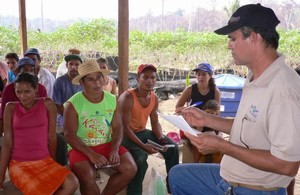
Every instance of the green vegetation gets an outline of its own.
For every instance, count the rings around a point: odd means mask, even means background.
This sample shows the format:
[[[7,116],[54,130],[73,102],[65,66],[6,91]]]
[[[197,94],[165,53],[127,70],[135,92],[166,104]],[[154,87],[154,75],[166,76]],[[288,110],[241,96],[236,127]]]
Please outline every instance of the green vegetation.
[[[141,63],[151,63],[155,64],[160,68],[171,67],[185,69],[192,69],[198,62],[206,61],[210,63],[215,67],[226,67],[233,64],[230,53],[227,48],[227,36],[221,36],[217,35],[212,32],[185,32],[182,28],[174,32],[159,32],[147,34],[146,32],[138,31],[131,31],[129,39],[130,43],[129,54],[129,66],[130,70],[134,70]],[[67,28],[57,30],[51,33],[43,33],[35,31],[28,31],[28,46],[38,48],[42,54],[44,66],[54,69],[63,59],[63,55],[67,52],[69,48],[79,48],[85,57],[94,57],[98,54],[105,56],[118,56],[118,47],[117,28],[115,22],[104,19],[97,19],[86,23],[82,22],[75,23]],[[298,31],[287,31],[279,30],[281,38],[279,51],[285,54],[291,66],[299,65],[300,35]],[[0,56],[4,56],[7,52],[13,52],[20,53],[20,39],[18,29],[0,27]]]

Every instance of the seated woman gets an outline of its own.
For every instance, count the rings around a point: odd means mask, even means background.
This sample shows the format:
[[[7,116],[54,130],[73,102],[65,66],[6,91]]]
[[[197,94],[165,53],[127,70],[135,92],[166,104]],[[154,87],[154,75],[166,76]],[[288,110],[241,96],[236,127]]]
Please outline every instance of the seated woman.
[[[55,124],[56,114],[56,108],[54,102],[49,98],[36,98],[38,82],[38,78],[32,74],[23,72],[19,74],[15,81],[15,92],[20,102],[10,102],[6,105],[4,113],[4,144],[2,148],[2,153],[0,167],[0,189],[3,189],[3,183],[5,180],[5,172],[8,167],[10,179],[15,186],[24,194],[73,194],[76,190],[78,186],[78,182],[74,174],[64,167],[55,162],[56,140]]]
[[[211,65],[208,63],[205,62],[198,64],[195,69],[192,70],[195,72],[197,83],[190,85],[185,88],[176,104],[176,110],[175,110],[177,113],[177,108],[182,107],[187,103],[191,105],[195,104],[197,108],[202,109],[208,100],[214,99],[215,100],[220,104],[220,99],[221,93],[219,89],[217,87],[214,80],[213,75],[213,69]],[[180,131],[180,135],[183,139],[185,137],[182,131]]]

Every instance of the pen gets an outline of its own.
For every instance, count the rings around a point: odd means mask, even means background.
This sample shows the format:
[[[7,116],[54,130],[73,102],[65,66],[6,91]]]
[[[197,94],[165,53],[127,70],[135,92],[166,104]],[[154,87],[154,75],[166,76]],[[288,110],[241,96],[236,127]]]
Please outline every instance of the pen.
[[[201,105],[202,103],[202,101],[198,101],[200,102],[195,102],[195,103],[187,107],[187,108],[191,107],[195,107]]]
[[[191,105],[186,107],[185,110],[186,108],[195,107],[200,105],[204,102],[201,101],[197,102],[195,102],[195,103]],[[180,113],[178,112],[179,113],[176,112],[172,115],[177,115]]]

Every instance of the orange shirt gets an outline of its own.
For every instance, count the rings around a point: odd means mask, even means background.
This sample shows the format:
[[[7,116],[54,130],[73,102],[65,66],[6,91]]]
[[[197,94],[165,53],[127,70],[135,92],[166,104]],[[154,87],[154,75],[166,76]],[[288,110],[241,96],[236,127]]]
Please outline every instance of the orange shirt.
[[[146,126],[148,118],[150,114],[153,110],[155,107],[155,93],[153,92],[151,92],[151,97],[150,102],[148,106],[144,107],[139,103],[137,96],[133,88],[132,89],[127,91],[130,92],[133,97],[133,107],[131,113],[131,120],[129,126],[133,131],[134,132],[138,132],[144,130]]]

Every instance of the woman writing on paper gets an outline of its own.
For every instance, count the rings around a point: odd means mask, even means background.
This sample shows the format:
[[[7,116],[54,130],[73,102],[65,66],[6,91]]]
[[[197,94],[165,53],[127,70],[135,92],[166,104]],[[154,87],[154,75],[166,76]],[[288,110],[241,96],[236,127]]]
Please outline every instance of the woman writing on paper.
[[[196,75],[197,83],[190,85],[184,89],[184,90],[176,105],[176,109],[183,106],[189,101],[189,105],[198,104],[196,107],[200,108],[201,110],[208,100],[214,99],[215,100],[220,104],[220,95],[221,95],[220,91],[216,86],[213,76],[213,70],[210,64],[206,63],[201,63],[197,65],[197,67],[192,71],[194,71]]]
[[[203,109],[203,106],[210,100],[215,100],[220,106],[220,100],[221,92],[216,86],[213,76],[213,70],[212,66],[208,63],[203,62],[203,63],[198,64],[196,68],[192,70],[194,71],[196,75],[197,83],[190,85],[184,89],[184,90],[181,96],[177,102],[175,111],[177,112],[177,108],[182,107],[187,103],[200,109]],[[181,130],[180,133],[181,138],[186,138]],[[218,110],[217,114],[219,114],[220,110]],[[198,161],[194,158],[194,162]]]

